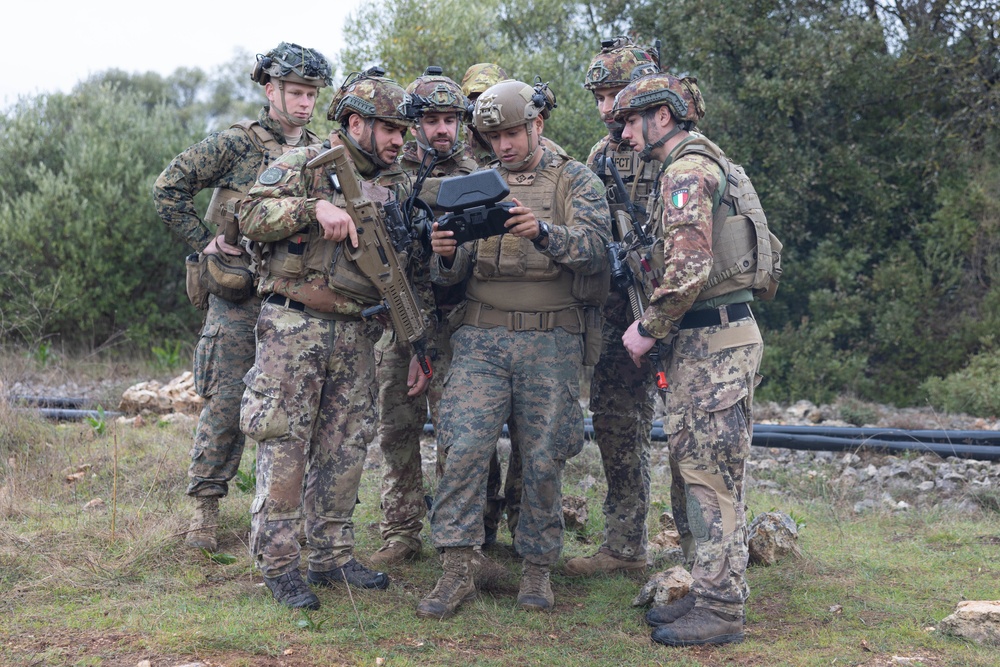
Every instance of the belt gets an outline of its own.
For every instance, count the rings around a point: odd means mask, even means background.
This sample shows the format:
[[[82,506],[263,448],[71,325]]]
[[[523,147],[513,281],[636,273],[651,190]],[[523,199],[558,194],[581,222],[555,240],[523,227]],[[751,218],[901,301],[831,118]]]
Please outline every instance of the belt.
[[[463,323],[482,328],[489,328],[503,326],[512,331],[550,331],[560,326],[570,333],[584,333],[586,326],[583,308],[572,307],[557,311],[546,311],[536,312],[500,310],[479,302],[469,301]]]
[[[284,296],[272,293],[265,298],[263,302],[303,313],[319,319],[339,321],[361,321],[362,317],[336,313],[322,312],[309,307],[303,303]]]
[[[691,311],[685,314],[678,325],[680,329],[688,329],[718,326],[723,323],[722,312],[726,311],[728,323],[752,317],[752,312],[748,303],[744,302],[707,310]]]

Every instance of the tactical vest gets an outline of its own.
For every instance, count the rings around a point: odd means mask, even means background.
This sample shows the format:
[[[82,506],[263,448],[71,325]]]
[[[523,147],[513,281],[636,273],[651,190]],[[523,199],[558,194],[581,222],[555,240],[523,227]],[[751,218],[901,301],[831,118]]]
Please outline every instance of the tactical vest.
[[[221,187],[215,189],[204,218],[208,222],[214,224],[217,231],[226,235],[227,242],[234,243],[238,235],[238,220],[239,206],[248,193]],[[271,133],[256,120],[242,120],[230,126],[230,129],[242,130],[254,144],[263,156],[257,172],[258,177],[269,165],[277,157],[297,147],[279,143]],[[303,130],[310,144],[319,143],[319,138],[307,130]]]
[[[319,223],[310,223],[306,228],[284,239],[263,245],[261,249],[261,278],[278,277],[296,280],[305,278],[307,274],[315,272],[324,275],[327,284],[332,290],[369,305],[381,302],[381,296],[377,288],[358,268],[345,252],[345,244],[350,241],[337,242],[325,239]],[[393,196],[390,190],[362,179],[362,195],[374,201],[384,203]],[[338,189],[332,201],[334,205],[346,210],[346,197]],[[326,178],[335,173],[332,162],[317,168],[323,169]]]
[[[603,271],[593,275],[585,275],[573,272],[538,250],[530,240],[506,234],[476,241],[473,277],[479,282],[469,287],[470,295],[503,310],[553,310],[580,305],[603,306],[610,286],[609,271]],[[548,167],[531,173],[503,171],[511,191],[510,198],[514,198],[533,211],[537,218],[556,226],[573,225],[575,221],[563,219],[564,208],[558,204],[568,198],[570,182],[562,176],[570,158],[556,153],[554,160]],[[533,282],[530,295],[511,289],[503,283],[510,282]]]
[[[713,214],[712,250],[713,263],[709,278],[696,300],[701,301],[750,288],[755,298],[770,300],[774,297],[782,271],[780,259],[782,244],[769,230],[757,193],[742,167],[728,158],[717,145],[701,135],[692,133],[692,139],[682,146],[675,160],[687,155],[696,154],[706,156],[721,167],[724,173],[724,187],[721,193],[721,202]]]
[[[607,160],[614,163],[626,189],[625,195],[632,202],[637,214],[639,224],[646,227],[649,217],[648,212],[651,196],[656,184],[656,176],[659,172],[661,163],[657,161],[645,162],[638,157],[638,153],[623,142],[619,144],[619,150],[612,149],[610,142],[606,142],[601,151]],[[621,242],[626,233],[631,230],[631,222],[628,218],[626,200],[619,193],[608,166],[602,178],[608,193],[607,198],[613,222],[612,228],[613,240]]]

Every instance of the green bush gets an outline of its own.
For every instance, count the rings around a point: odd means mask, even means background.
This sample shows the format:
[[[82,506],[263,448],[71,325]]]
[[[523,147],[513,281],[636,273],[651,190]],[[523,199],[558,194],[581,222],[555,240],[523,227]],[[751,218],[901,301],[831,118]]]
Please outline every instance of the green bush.
[[[948,412],[962,412],[976,416],[996,418],[1000,413],[1000,385],[997,381],[1000,376],[1000,349],[994,349],[974,355],[965,367],[944,377],[931,377],[922,383],[921,390],[926,396],[928,401],[933,407]]]

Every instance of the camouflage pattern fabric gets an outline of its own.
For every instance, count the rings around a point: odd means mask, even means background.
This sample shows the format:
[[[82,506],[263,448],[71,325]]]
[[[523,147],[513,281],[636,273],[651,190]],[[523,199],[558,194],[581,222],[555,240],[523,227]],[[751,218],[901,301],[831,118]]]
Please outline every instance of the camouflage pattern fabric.
[[[561,553],[563,532],[561,479],[565,461],[579,453],[583,446],[582,411],[579,401],[579,371],[582,364],[582,336],[559,329],[545,332],[513,332],[501,327],[487,329],[463,325],[452,337],[454,356],[451,371],[446,379],[440,412],[439,447],[445,451],[445,467],[431,515],[432,537],[435,548],[477,546],[484,542],[483,514],[485,507],[487,471],[504,423],[509,422],[523,461],[523,495],[514,544],[517,552],[534,565],[553,565]]]
[[[423,266],[410,266],[413,281],[424,284],[421,294],[439,313],[433,339],[429,347],[434,372],[427,393],[416,397],[408,396],[406,383],[412,351],[405,340],[399,340],[392,330],[387,330],[376,346],[379,409],[380,419],[378,429],[379,440],[384,459],[381,493],[383,519],[379,525],[383,541],[400,541],[418,552],[421,548],[420,533],[426,510],[424,495],[433,493],[433,486],[424,484],[420,448],[420,439],[429,408],[433,423],[437,425],[438,409],[444,380],[451,362],[450,328],[443,317],[465,296],[461,284],[456,291],[429,285],[429,270],[424,261]],[[436,178],[471,173],[477,165],[466,156],[463,147],[450,158],[435,165],[429,177]],[[402,151],[400,168],[413,175],[420,166],[420,155],[415,141],[405,143]],[[439,447],[437,465],[438,479],[443,469],[443,452]]]
[[[257,488],[252,508],[251,553],[264,576],[276,577],[299,566],[298,521],[304,517],[310,570],[325,573],[351,560],[354,542],[352,517],[368,444],[374,437],[376,418],[373,345],[382,328],[372,322],[327,320],[267,303],[263,304],[257,326],[257,354],[255,364],[246,377],[240,424],[246,434],[258,441]]]
[[[622,559],[641,559],[645,557],[647,537],[646,519],[649,507],[650,479],[649,466],[650,436],[656,392],[653,368],[647,364],[637,369],[621,342],[621,337],[633,320],[627,300],[613,288],[604,307],[605,322],[603,330],[604,348],[591,379],[590,408],[593,414],[594,437],[600,452],[608,489],[602,508],[605,524],[604,540],[601,546]],[[616,153],[625,150],[617,144],[610,145],[607,135],[592,148],[587,165],[594,169],[597,156],[608,153],[613,160]],[[611,174],[606,171],[604,180],[609,194],[609,205],[613,211],[612,196],[616,191]],[[631,164],[641,164],[634,151],[629,151]],[[632,203],[648,208],[648,196]],[[653,186],[643,183],[645,187],[637,188],[640,193],[650,193]],[[678,526],[686,525],[686,520],[675,511],[675,520],[680,519]],[[626,186],[630,188],[635,177],[626,176]],[[639,178],[647,173],[644,166]]]
[[[748,558],[744,487],[745,467],[752,435],[752,398],[763,349],[759,331],[753,318],[730,322],[724,316],[719,326],[679,330],[674,339],[666,376],[671,388],[663,427],[668,436],[671,468],[684,481],[682,506],[686,508],[689,529],[696,543],[692,573],[698,606],[728,613],[742,613],[748,593],[745,571]],[[664,240],[663,275],[660,286],[652,292],[642,324],[655,336],[665,338],[695,302],[710,273],[712,262],[712,224],[714,207],[719,206],[720,167],[703,155],[692,155],[673,160],[683,142],[672,150],[662,174],[653,220],[655,234]]]
[[[242,378],[253,364],[255,343],[253,331],[261,300],[253,298],[241,304],[233,304],[211,294],[205,322],[194,356],[194,372],[197,392],[206,399],[196,430],[188,474],[190,481],[186,493],[191,496],[226,496],[229,482],[238,470],[244,446],[244,438],[238,427],[239,405],[243,390]],[[215,230],[200,218],[194,205],[194,197],[200,190],[219,187],[245,192],[253,185],[263,164],[277,157],[263,154],[258,144],[244,130],[231,128],[213,134],[176,156],[158,177],[153,188],[153,199],[158,214],[166,225],[196,251],[201,251],[222,230]],[[267,105],[258,114],[257,121],[283,145],[285,141],[280,124],[269,116]],[[301,145],[318,142],[316,135],[304,130]]]
[[[206,400],[197,424],[188,472],[189,482],[186,492],[188,496],[227,496],[228,483],[238,471],[245,443],[244,435],[239,428],[240,404],[244,389],[243,376],[253,365],[255,353],[254,329],[261,302],[258,296],[240,304],[229,302],[215,295],[209,295],[209,308],[194,355],[194,379],[196,392]]]
[[[454,356],[442,399],[439,445],[445,452],[445,470],[439,484],[431,517],[433,543],[436,548],[482,545],[484,535],[482,517],[486,501],[488,467],[504,422],[509,423],[512,445],[520,450],[523,484],[514,548],[530,563],[549,566],[557,560],[562,547],[561,474],[565,461],[582,449],[582,411],[579,404],[579,373],[582,363],[583,337],[558,328],[548,331],[510,331],[503,327],[483,328],[465,324],[452,335]],[[565,270],[591,275],[605,268],[604,247],[610,237],[609,214],[601,183],[583,164],[571,160],[567,165],[547,150],[535,171],[562,168],[562,178],[569,180],[565,201],[556,201],[554,213],[567,223],[551,226],[548,247],[543,252]],[[431,262],[431,276],[437,284],[452,284],[469,278],[468,294],[475,294],[477,284],[487,283],[472,272],[476,242],[460,245],[449,268],[435,255]],[[517,293],[538,292],[537,283],[500,276],[506,289]]]

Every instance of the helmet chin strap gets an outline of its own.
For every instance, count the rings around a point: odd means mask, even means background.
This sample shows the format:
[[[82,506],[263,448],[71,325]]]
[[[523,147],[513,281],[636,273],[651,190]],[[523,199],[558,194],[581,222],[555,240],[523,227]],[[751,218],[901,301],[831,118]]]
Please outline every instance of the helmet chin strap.
[[[663,145],[671,138],[683,130],[676,123],[673,129],[654,142],[650,142],[648,136],[648,120],[651,114],[642,114],[642,135],[644,142],[644,147],[638,154],[641,159],[646,162],[650,162],[653,158],[652,151]]]
[[[536,152],[540,146],[540,141],[536,141],[534,148],[531,149],[525,159],[515,164],[513,164],[506,167],[509,171],[517,171],[530,164],[533,159]],[[533,120],[526,123],[526,129],[527,133],[528,145],[531,146],[532,138],[534,135],[532,128],[534,124]]]
[[[312,118],[312,113],[307,119],[302,119],[294,116],[288,113],[286,104],[284,86],[283,80],[279,79],[277,81],[277,85],[279,92],[279,96],[281,103],[281,109],[277,111],[281,117],[292,126],[298,127],[302,127],[308,124]]]

